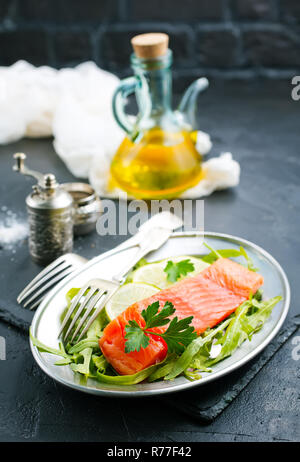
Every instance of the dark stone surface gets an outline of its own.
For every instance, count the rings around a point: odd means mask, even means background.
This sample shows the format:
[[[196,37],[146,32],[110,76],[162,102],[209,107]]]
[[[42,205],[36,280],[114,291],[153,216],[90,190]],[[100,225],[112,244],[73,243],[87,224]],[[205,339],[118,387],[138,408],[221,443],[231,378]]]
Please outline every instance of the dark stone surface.
[[[295,31],[288,31],[288,30],[276,27],[270,27],[269,29],[257,27],[253,29],[245,30],[243,34],[243,38],[245,51],[245,56],[249,65],[257,65],[269,67],[293,67],[300,66],[300,34]]]
[[[295,317],[284,324],[279,333],[265,349],[260,354],[240,368],[222,378],[222,382],[215,381],[201,387],[201,397],[197,388],[190,389],[188,393],[183,392],[164,397],[163,399],[173,407],[177,408],[186,414],[196,418],[199,422],[208,424],[216,419],[233,401],[250,383],[253,379],[263,368],[286,342],[292,340],[294,335],[299,331],[300,321],[300,317]]]
[[[97,22],[107,20],[116,19],[117,15],[118,1],[104,0],[99,1],[91,0],[39,0],[21,0],[19,3],[19,18],[30,21],[61,22],[73,23],[88,22]]]
[[[23,441],[174,441],[178,442],[197,441],[300,441],[299,414],[300,410],[299,387],[299,362],[293,359],[292,352],[295,347],[292,341],[300,332],[295,333],[237,397],[233,403],[210,425],[204,425],[155,399],[135,400],[100,399],[67,389],[53,382],[35,365],[29,349],[28,337],[0,321],[0,335],[6,339],[7,361],[0,361],[0,440]],[[290,82],[275,82],[254,82],[212,82],[210,89],[199,98],[199,128],[210,133],[214,143],[211,155],[230,150],[241,165],[241,182],[238,188],[219,192],[205,199],[205,230],[232,234],[251,240],[269,251],[282,265],[290,281],[292,292],[292,299],[289,318],[299,314],[299,255],[300,245],[299,228],[300,204],[299,103],[292,100]],[[11,170],[13,151],[24,151],[28,153],[28,163],[36,169],[55,173],[60,181],[71,181],[72,177],[55,153],[49,140],[24,140],[0,148],[0,209],[4,205],[21,217],[25,217],[24,198],[30,191],[32,180],[22,178]],[[14,253],[6,249],[0,250],[0,278],[1,298],[12,304],[25,283],[40,270],[28,257],[26,242],[21,242]],[[101,237],[94,233],[84,238],[76,239],[74,251],[88,258],[114,246],[126,237]],[[219,387],[223,386],[220,378]]]
[[[0,21],[4,19],[8,16],[11,4],[11,0],[1,0],[0,5]]]
[[[164,32],[170,34],[170,47],[175,50],[174,57],[174,65],[180,66],[188,63],[191,59],[191,55],[192,51],[191,46],[191,31],[189,27],[183,26],[172,26],[168,24],[164,24],[151,26],[145,23],[145,24],[133,27],[133,26],[124,25],[116,26],[107,26],[103,32],[99,35],[99,39],[103,53],[103,60],[104,66],[112,70],[119,70],[130,66],[130,56],[133,51],[130,41],[135,35],[146,32]]]
[[[200,65],[206,67],[229,68],[235,67],[238,63],[238,53],[239,31],[229,27],[221,28],[210,28],[207,30],[199,30],[196,39],[196,51]]]
[[[265,20],[276,19],[277,9],[274,0],[233,0],[233,9],[235,18],[246,20],[250,20],[263,19]]]
[[[121,75],[125,74],[129,66],[128,58],[131,51],[129,38],[138,33],[157,31],[166,31],[170,36],[170,44],[174,54],[178,76],[185,78],[189,75],[206,72],[208,76],[227,79],[237,78],[252,79],[262,75],[267,78],[285,78],[300,74],[299,54],[299,31],[300,9],[298,0],[193,0],[150,0],[2,0],[0,4],[0,47],[0,66],[13,63],[16,59],[24,58],[35,64],[44,64],[58,67],[69,66],[91,57],[102,67],[116,71]],[[40,38],[33,32],[23,32],[34,28],[40,30]],[[56,35],[60,38],[53,42]]]
[[[54,43],[54,50],[56,58],[56,62],[58,66],[65,65],[72,65],[89,60],[93,59],[93,51],[91,41],[90,32],[83,30],[73,30],[64,29],[55,32],[53,39]]]
[[[159,20],[174,21],[172,20],[183,21],[220,20],[223,18],[224,2],[221,0],[203,0],[200,2],[197,0],[171,0],[153,0],[146,2],[139,0],[129,0],[131,3],[131,16],[129,12],[129,17],[135,20]]]
[[[0,31],[1,65],[10,65],[21,59],[27,60],[34,65],[41,65],[49,61],[47,37],[45,30],[41,29],[20,29],[14,30]]]
[[[293,24],[298,23],[300,22],[300,5],[299,1],[293,0],[282,0],[280,4],[280,12],[283,19],[288,22]]]

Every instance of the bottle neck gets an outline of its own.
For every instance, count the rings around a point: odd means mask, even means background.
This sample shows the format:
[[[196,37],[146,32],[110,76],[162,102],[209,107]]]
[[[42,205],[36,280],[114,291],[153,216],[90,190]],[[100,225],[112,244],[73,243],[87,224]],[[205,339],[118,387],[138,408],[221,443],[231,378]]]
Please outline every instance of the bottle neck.
[[[171,110],[172,86],[172,74],[171,70],[172,58],[172,53],[169,49],[167,54],[157,59],[148,60],[137,58],[134,54],[132,57],[132,66],[136,75],[142,75],[147,82],[148,87],[147,96],[150,100],[151,104],[151,109],[150,118],[159,119],[167,112]],[[142,92],[137,95],[139,108],[143,113],[143,102],[144,96],[142,96]]]

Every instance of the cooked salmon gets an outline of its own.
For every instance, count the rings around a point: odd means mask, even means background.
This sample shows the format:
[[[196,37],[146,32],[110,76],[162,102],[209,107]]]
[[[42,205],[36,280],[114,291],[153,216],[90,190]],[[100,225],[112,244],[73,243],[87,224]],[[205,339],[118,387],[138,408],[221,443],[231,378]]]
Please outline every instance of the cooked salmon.
[[[200,273],[211,280],[216,282],[219,286],[224,287],[236,294],[241,295],[248,299],[250,292],[254,294],[263,283],[263,277],[259,274],[249,270],[236,262],[226,258],[220,258]]]
[[[167,346],[165,342],[161,337],[154,335],[148,335],[149,341],[147,348],[141,348],[139,352],[135,351],[129,353],[125,353],[125,327],[129,320],[135,320],[141,327],[145,327],[145,322],[136,306],[133,305],[128,308],[116,318],[110,322],[104,330],[103,337],[98,341],[103,354],[118,373],[124,375],[133,374],[154,364],[162,361],[165,357],[167,353]],[[163,328],[158,327],[150,329],[154,332],[164,332]]]
[[[199,335],[209,327],[212,327],[217,324],[232,313],[246,298],[234,293],[212,281],[205,277],[201,273],[196,276],[184,279],[170,287],[159,292],[148,298],[138,302],[133,305],[139,312],[147,308],[149,304],[159,300],[161,309],[166,301],[170,301],[176,310],[174,315],[181,319],[189,316],[193,316],[192,324]]]
[[[193,326],[199,335],[209,328],[213,327],[226,318],[240,306],[252,293],[254,294],[263,283],[263,276],[250,271],[241,265],[225,258],[221,258],[194,277],[188,277],[161,291],[148,298],[133,304],[107,326],[104,330],[103,335],[99,342],[103,354],[118,373],[123,374],[133,374],[160,361],[166,356],[167,350],[166,344],[161,337],[149,335],[150,341],[148,347],[137,352],[125,353],[125,326],[129,320],[135,320],[142,328],[146,323],[140,313],[155,301],[159,301],[161,309],[167,301],[171,302],[176,310],[175,315],[180,319],[193,315]],[[156,328],[156,332],[163,332],[166,328]]]

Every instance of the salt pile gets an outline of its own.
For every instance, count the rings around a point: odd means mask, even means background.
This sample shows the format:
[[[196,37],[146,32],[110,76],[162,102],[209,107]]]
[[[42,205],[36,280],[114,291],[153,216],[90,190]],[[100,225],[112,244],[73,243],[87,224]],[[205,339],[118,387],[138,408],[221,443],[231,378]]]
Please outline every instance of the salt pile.
[[[28,227],[27,222],[18,219],[16,214],[10,210],[8,210],[6,206],[2,206],[1,211],[3,216],[0,217],[0,247],[11,250],[15,253],[15,248],[18,243],[27,237],[28,233]]]

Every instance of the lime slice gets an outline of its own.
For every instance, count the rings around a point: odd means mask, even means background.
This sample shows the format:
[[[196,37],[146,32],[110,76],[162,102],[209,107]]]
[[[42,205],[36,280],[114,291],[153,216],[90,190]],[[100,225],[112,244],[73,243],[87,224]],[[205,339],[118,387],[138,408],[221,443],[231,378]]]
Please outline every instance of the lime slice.
[[[128,307],[134,303],[143,299],[149,297],[159,291],[159,288],[149,284],[145,283],[141,283],[129,283],[121,286],[108,302],[105,308],[107,317],[110,321],[115,318],[121,313]]]
[[[188,273],[188,276],[193,276],[197,274],[206,268],[209,264],[205,262],[198,258],[187,256],[177,256],[168,258],[156,263],[148,264],[137,269],[132,275],[132,282],[135,282],[151,284],[162,289],[163,289],[173,284],[167,280],[167,276],[163,269],[166,267],[168,261],[172,261],[176,263],[183,260],[189,259],[193,263],[195,268],[193,272]],[[183,279],[184,276],[179,279],[177,280]]]

